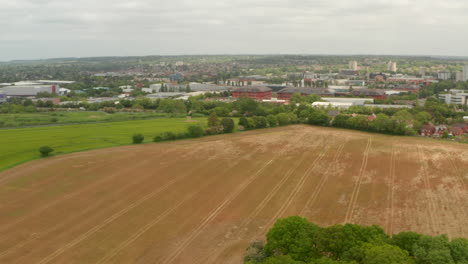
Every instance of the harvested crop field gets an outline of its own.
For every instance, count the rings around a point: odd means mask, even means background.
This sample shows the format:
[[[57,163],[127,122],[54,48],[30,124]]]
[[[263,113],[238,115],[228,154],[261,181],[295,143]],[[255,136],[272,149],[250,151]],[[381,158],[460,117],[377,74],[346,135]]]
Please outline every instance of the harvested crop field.
[[[175,142],[121,147],[76,153],[34,161],[0,173],[0,263],[200,263],[242,263],[243,252],[251,240],[264,238],[265,233],[277,218],[292,215],[301,215],[316,223],[324,226],[340,223],[378,224],[391,233],[409,230],[430,234],[447,234],[451,237],[468,237],[468,146],[407,137],[396,137],[337,129],[306,126],[289,126]]]

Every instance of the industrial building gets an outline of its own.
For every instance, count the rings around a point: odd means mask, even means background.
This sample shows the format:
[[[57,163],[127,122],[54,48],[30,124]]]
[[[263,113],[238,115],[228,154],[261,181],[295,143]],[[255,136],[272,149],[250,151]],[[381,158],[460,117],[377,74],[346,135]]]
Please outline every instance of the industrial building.
[[[374,103],[374,99],[372,98],[353,98],[335,97],[325,97],[321,99],[328,102],[346,103],[350,103],[354,105],[363,105],[366,103]]]
[[[7,96],[20,96],[24,97],[31,96],[36,96],[38,93],[45,92],[52,94],[53,94],[57,93],[59,89],[59,85],[39,85],[35,84],[37,85],[18,85],[8,86],[1,88],[0,89],[0,93],[2,93],[6,95]]]
[[[272,95],[272,90],[269,88],[261,86],[242,86],[244,87],[234,88],[232,91],[232,97],[237,98],[243,97],[247,97],[251,98],[255,100],[260,100],[271,99]]]
[[[307,88],[291,87],[287,87],[277,92],[278,98],[280,100],[287,100],[289,101],[293,94],[297,93],[303,96],[311,95],[313,94],[321,96],[329,96],[334,95],[328,89],[320,88]]]

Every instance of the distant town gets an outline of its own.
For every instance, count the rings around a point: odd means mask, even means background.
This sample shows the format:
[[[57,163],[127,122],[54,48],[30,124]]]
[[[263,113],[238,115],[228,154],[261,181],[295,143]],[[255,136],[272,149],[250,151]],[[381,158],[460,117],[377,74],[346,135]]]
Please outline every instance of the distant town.
[[[343,111],[353,110],[359,107],[404,110],[424,105],[429,97],[445,104],[456,113],[466,113],[468,101],[468,61],[450,58],[362,56],[351,57],[343,56],[285,56],[191,56],[169,57],[120,57],[76,59],[60,59],[41,61],[40,65],[36,61],[4,63],[0,65],[0,103],[14,102],[15,98],[27,99],[39,107],[77,108],[83,110],[99,110],[91,105],[107,102],[107,107],[124,108],[121,102],[144,98],[151,100],[172,99],[187,100],[191,97],[208,95],[204,100],[227,102],[233,102],[240,98],[246,97],[264,103],[290,105],[294,95],[317,97],[309,104],[315,108],[326,109],[331,118]],[[467,120],[468,116],[464,115],[457,123],[452,120],[446,120],[421,124],[418,134],[423,136],[442,137],[444,133],[450,136],[462,136],[468,132]],[[376,117],[375,113],[370,113],[367,119],[372,120]]]

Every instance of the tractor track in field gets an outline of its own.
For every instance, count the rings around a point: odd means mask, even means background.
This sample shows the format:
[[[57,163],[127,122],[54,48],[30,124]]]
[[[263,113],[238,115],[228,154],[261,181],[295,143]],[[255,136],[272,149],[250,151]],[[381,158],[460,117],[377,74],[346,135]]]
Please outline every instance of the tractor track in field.
[[[425,188],[426,198],[429,204],[428,207],[429,211],[429,215],[432,223],[430,229],[432,229],[434,232],[439,234],[441,226],[440,225],[440,219],[437,213],[437,208],[432,196],[432,190],[427,173],[428,168],[427,167],[426,161],[424,159],[422,151],[420,146],[419,145],[416,147],[421,167],[421,172],[423,180],[423,183]]]
[[[163,261],[164,264],[171,263],[179,256],[182,251],[186,248],[188,244],[192,242],[195,237],[198,236],[208,223],[212,221],[214,217],[216,217],[226,206],[229,203],[233,200],[249,185],[275,160],[271,159],[266,163],[253,175],[246,180],[217,207],[211,212],[197,228],[193,230],[187,238],[167,257]]]
[[[226,199],[207,216],[197,228],[193,230],[187,238],[179,245],[166,257],[162,261],[163,264],[168,264],[173,262],[192,241],[199,235],[208,224],[210,222],[230,203],[256,179],[260,176],[269,165],[280,156],[288,149],[284,147],[280,152],[275,155],[250,177],[243,181],[241,185],[236,188],[234,192],[229,195],[227,199]]]
[[[79,218],[86,215],[89,212],[93,211],[101,205],[108,204],[107,201],[105,200],[98,203],[93,203],[92,206],[89,206],[71,219],[67,219],[67,221],[63,221],[59,224],[50,229],[36,235],[32,236],[32,237],[1,252],[0,253],[0,257],[2,257],[13,251],[22,247],[28,244],[45,236],[50,233],[60,229],[69,225],[68,221],[72,221],[76,218]],[[128,185],[124,185],[121,189],[116,190],[116,193],[121,193],[134,187],[142,183],[152,177],[153,177],[150,173],[145,177],[139,178],[138,181],[135,181]],[[124,200],[119,200],[111,206],[117,206],[122,203],[124,203]],[[172,163],[166,164],[162,168],[166,168],[172,165]],[[195,153],[196,151],[194,150],[190,153]],[[114,200],[114,198],[110,197],[110,200]],[[105,207],[110,208],[109,204]],[[176,163],[176,161],[173,162]]]
[[[359,193],[364,173],[366,169],[368,161],[369,153],[371,148],[372,142],[372,137],[369,137],[368,140],[363,156],[363,157],[359,173],[358,174],[358,178],[354,186],[348,206],[345,217],[344,223],[350,223],[352,220],[352,218]]]
[[[208,180],[209,181],[204,182],[202,186],[197,189],[196,191],[192,192],[188,195],[181,201],[180,201],[175,205],[167,209],[162,213],[155,219],[151,221],[141,228],[138,231],[121,243],[120,242],[119,246],[111,251],[95,263],[97,264],[106,263],[123,250],[135,241],[142,235],[168,216],[169,215],[176,210],[185,203],[191,199],[197,194],[199,193],[206,187],[217,180],[219,178],[212,176],[214,177]],[[228,171],[238,165],[242,160],[236,160],[238,161],[224,168],[224,171]],[[258,149],[253,152],[257,154]]]
[[[128,206],[122,209],[118,212],[109,217],[99,224],[95,226],[68,243],[57,249],[51,254],[47,256],[37,263],[40,264],[48,263],[53,259],[72,247],[81,242],[98,231],[105,226],[111,223],[134,208],[138,206],[162,192],[178,182],[184,179],[190,175],[196,170],[203,167],[203,166],[210,162],[207,160],[198,165],[196,169],[192,169],[192,170],[177,177],[176,177],[165,184],[134,202]]]
[[[306,171],[301,177],[299,181],[296,185],[292,192],[276,213],[270,220],[267,225],[267,227],[268,227],[272,226],[275,221],[284,214],[287,209],[291,204],[297,196],[300,191],[304,185],[306,181],[310,175],[314,170],[316,166],[322,159],[329,150],[328,146],[324,148],[324,149],[316,158],[309,167]]]
[[[312,194],[303,207],[299,215],[304,216],[307,209],[312,205],[313,205],[318,196],[323,188],[324,185],[327,181],[329,177],[329,173],[331,166],[330,166],[325,170],[324,174],[317,185]],[[345,141],[338,147],[337,152],[334,157],[333,160],[333,165],[336,166],[342,153],[342,152],[347,141]]]
[[[267,195],[255,209],[246,218],[237,229],[241,231],[240,232],[254,220],[256,216],[260,213],[284,185],[293,174],[296,170],[304,161],[306,157],[307,152],[304,152],[299,160],[287,171],[285,175],[275,186]],[[200,263],[200,261],[206,261],[211,262],[215,260],[222,252],[226,248],[221,246],[228,241],[223,241],[220,246],[216,249],[209,259],[205,260],[200,260],[195,263]],[[313,147],[319,146],[319,141],[314,143]],[[230,246],[229,242],[227,246]],[[238,235],[241,236],[243,235]]]
[[[20,202],[34,196],[36,194],[42,191],[43,190],[39,188],[42,186],[46,186],[56,178],[52,177],[48,177],[53,179],[50,179],[46,182],[41,182],[40,184],[27,188],[31,188],[38,189],[35,191],[28,191],[28,193],[21,196],[20,199],[14,200],[9,200],[8,203],[0,205],[0,208],[5,207],[11,204],[15,203]],[[160,155],[167,155],[173,152],[176,153],[177,149],[169,151],[164,151],[164,153],[160,153]],[[79,173],[84,174],[85,174],[93,170],[91,168],[87,168]],[[122,159],[123,161],[128,158],[127,157],[123,157]],[[102,164],[102,167],[104,167],[108,164]],[[56,175],[57,178],[61,177],[61,175]]]
[[[388,183],[389,188],[387,198],[387,214],[385,228],[386,233],[390,235],[391,236],[393,235],[394,203],[395,180],[396,162],[396,150],[395,143],[392,144],[391,154],[390,167]]]
[[[455,191],[454,189],[455,195],[460,202],[460,203],[464,203],[463,202],[466,198],[464,200],[464,192],[466,192],[466,186],[465,184],[463,175],[459,169],[456,165],[451,154],[447,152],[447,155],[446,155],[451,167],[452,167],[455,172],[455,177],[462,190],[461,193],[459,190]],[[464,219],[468,219],[468,215],[464,206],[461,206],[461,209],[463,216]],[[466,234],[466,227],[464,226],[463,230],[463,234]]]

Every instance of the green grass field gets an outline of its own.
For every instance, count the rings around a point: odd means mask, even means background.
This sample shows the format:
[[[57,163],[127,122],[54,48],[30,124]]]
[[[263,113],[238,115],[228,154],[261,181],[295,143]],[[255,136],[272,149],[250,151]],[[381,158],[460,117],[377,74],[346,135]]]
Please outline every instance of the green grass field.
[[[28,113],[0,114],[0,127],[19,127],[55,124],[87,123],[98,122],[105,122],[126,121],[146,119],[168,117],[170,114],[153,112],[142,112],[128,113],[122,112],[110,114],[103,112],[94,111],[72,112],[64,112],[50,112]]]
[[[25,128],[9,129],[0,130],[0,171],[33,159],[39,158],[38,148],[45,145],[52,147],[55,155],[83,150],[131,144],[131,138],[134,133],[142,133],[145,137],[145,142],[151,142],[154,136],[163,132],[169,131],[176,132],[184,132],[188,126],[196,122],[187,122],[186,118],[156,118],[158,119],[117,122],[55,126]],[[193,119],[198,121],[205,125],[206,123],[206,118],[197,118]]]

